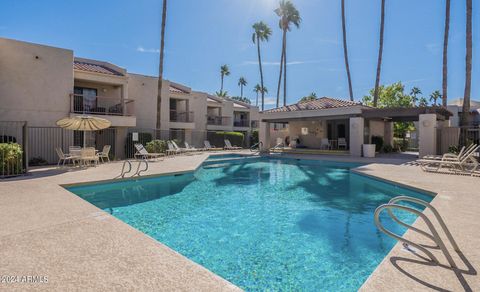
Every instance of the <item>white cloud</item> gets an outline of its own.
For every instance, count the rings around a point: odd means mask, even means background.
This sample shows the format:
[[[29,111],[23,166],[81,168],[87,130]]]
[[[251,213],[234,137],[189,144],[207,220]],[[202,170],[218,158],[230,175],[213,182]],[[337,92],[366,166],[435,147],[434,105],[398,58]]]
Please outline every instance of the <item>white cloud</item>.
[[[293,61],[287,62],[287,65],[295,65],[310,64],[321,63],[325,61],[319,60],[307,60],[305,61]],[[279,66],[280,64],[280,62],[274,61],[275,62],[264,61],[263,63],[262,61],[262,66]],[[258,65],[258,61],[245,61],[240,65]]]
[[[137,52],[146,53],[158,53],[156,54],[160,53],[160,50],[158,49],[149,48],[145,48],[142,46],[138,46],[136,50]]]

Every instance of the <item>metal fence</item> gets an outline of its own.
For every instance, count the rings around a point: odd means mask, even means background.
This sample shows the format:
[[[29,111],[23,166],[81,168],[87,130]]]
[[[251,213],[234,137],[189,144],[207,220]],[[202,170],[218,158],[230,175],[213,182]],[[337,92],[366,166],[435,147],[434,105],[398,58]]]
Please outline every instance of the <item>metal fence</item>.
[[[27,163],[28,156],[25,150],[28,138],[26,134],[27,124],[26,122],[0,122],[0,178],[10,177],[22,174],[26,172],[28,166]]]
[[[467,127],[445,127],[437,129],[437,145],[439,145],[438,153],[445,153],[449,151],[449,148],[454,147],[458,149],[464,146],[468,146],[472,144],[480,145],[480,127],[469,126]]]
[[[153,140],[160,140],[165,141],[174,140],[180,148],[186,147],[205,148],[204,141],[208,140],[213,147],[223,148],[225,145],[224,140],[229,139],[232,145],[244,148],[248,148],[250,144],[249,138],[246,132],[235,132],[239,134],[232,134],[231,132],[215,131],[200,131],[180,129],[164,130],[137,128],[130,128],[125,143],[125,158],[132,158],[136,152],[135,146],[136,142],[141,144],[148,148],[148,143]],[[162,149],[167,147],[165,143]]]

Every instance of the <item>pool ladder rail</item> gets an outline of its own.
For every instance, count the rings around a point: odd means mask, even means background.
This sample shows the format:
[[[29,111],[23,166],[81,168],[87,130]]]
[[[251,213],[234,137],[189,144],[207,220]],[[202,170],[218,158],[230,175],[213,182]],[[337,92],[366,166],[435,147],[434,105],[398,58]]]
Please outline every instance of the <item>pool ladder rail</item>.
[[[455,263],[444,242],[441,238],[437,230],[430,219],[422,212],[416,209],[403,205],[397,204],[401,201],[415,203],[429,209],[432,213],[450,242],[453,248],[457,252],[461,252],[459,247],[453,237],[446,225],[439,212],[429,203],[420,199],[407,196],[398,196],[390,200],[389,203],[381,205],[375,210],[374,217],[375,223],[378,229],[387,235],[403,243],[405,247],[412,246],[420,250],[430,258],[435,263],[440,264],[440,262],[433,253],[420,244],[411,241],[390,231],[383,226],[379,218],[382,211],[386,210],[393,221],[432,240],[442,252],[452,268],[458,268]],[[431,233],[429,233],[404,222],[394,215],[392,211],[393,209],[402,210],[417,215],[425,222]]]
[[[122,168],[121,172],[119,176],[115,177],[115,179],[120,178],[125,178],[127,174],[131,173],[132,169],[132,162],[134,163],[138,163],[137,166],[135,173],[129,177],[141,176],[141,173],[147,171],[149,167],[148,161],[145,159],[137,159],[135,160],[125,160],[122,166]],[[146,166],[142,169],[140,168],[143,163]],[[125,169],[128,164],[128,170]]]

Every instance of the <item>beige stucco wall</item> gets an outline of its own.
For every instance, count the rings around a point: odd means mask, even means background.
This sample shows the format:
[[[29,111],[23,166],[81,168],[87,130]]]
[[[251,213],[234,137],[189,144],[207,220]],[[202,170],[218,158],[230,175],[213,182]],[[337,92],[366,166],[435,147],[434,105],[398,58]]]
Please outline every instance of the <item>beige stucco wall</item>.
[[[68,115],[70,107],[70,95],[73,89],[73,51],[69,50],[0,38],[0,121],[28,121],[31,126],[55,126],[55,121]]]
[[[309,148],[320,148],[321,144],[321,139],[327,137],[327,133],[326,128],[327,120],[321,120],[319,121],[293,121],[289,123],[289,130],[290,140],[292,141],[297,138],[299,138],[302,146],[305,146]],[[301,131],[303,127],[308,129],[308,135],[303,135]]]
[[[128,95],[135,100],[135,107],[137,122],[137,128],[150,129],[154,129],[156,125],[157,97],[158,78],[142,75],[129,73],[128,82]]]

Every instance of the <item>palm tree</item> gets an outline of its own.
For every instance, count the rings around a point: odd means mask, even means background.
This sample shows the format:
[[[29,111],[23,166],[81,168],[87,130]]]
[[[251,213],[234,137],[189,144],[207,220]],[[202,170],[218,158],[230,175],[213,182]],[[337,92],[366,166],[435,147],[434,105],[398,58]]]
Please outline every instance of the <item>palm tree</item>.
[[[442,97],[442,96],[439,90],[437,90],[433,92],[430,95],[430,101],[434,102],[433,103],[433,106],[437,106],[437,100]]]
[[[226,97],[228,96],[228,92],[226,91],[219,91],[215,92],[216,96],[221,97]]]
[[[248,82],[247,81],[244,77],[240,77],[238,82],[238,86],[240,86],[241,90],[241,96],[243,99],[243,87],[247,85]]]
[[[376,78],[374,91],[374,95],[373,106],[377,107],[378,102],[380,79],[381,68],[383,49],[384,31],[385,9],[385,0],[382,0],[381,5],[381,18],[380,31],[379,48],[378,59],[377,63]]]
[[[221,87],[220,92],[223,92],[224,78],[224,76],[229,76],[230,74],[230,73],[228,65],[224,64],[226,65],[222,65],[220,69],[222,70],[220,70],[221,76]]]
[[[428,106],[428,102],[426,98],[425,97],[421,97],[419,100],[418,106],[421,107],[426,107]]]
[[[310,93],[310,95],[304,97],[298,102],[301,103],[306,102],[314,100],[318,99],[317,98],[317,96],[315,92],[311,92],[313,93]]]
[[[348,82],[349,89],[350,99],[352,102],[354,100],[353,93],[351,77],[348,58],[347,41],[346,29],[345,12],[345,0],[341,0],[342,20],[342,25],[343,39],[344,55],[346,70]]]
[[[466,56],[465,85],[463,102],[461,122],[461,126],[468,126],[468,121],[470,110],[471,81],[472,61],[472,0],[466,0]]]
[[[268,25],[261,21],[256,23],[252,26],[254,30],[254,32],[252,36],[252,41],[257,44],[257,48],[258,58],[260,73],[260,88],[264,88],[263,76],[263,72],[261,59],[260,46],[260,42],[263,41],[268,41],[270,36],[273,33]],[[262,96],[262,112],[264,109],[264,93],[263,91],[261,92]],[[257,101],[257,105],[258,107],[258,103]]]
[[[418,95],[423,93],[422,92],[418,87],[413,87],[411,90],[410,95],[412,96],[412,100],[413,106],[416,106],[416,102],[418,101]]]
[[[256,106],[258,106],[259,93],[263,92],[262,91],[262,88],[260,84],[256,84],[254,87],[253,91],[256,93]],[[263,109],[263,103],[262,105],[262,111]]]
[[[290,0],[281,0],[277,9],[275,9],[275,13],[280,17],[279,24],[280,30],[281,28],[283,32],[282,41],[282,50],[280,66],[280,71],[278,87],[277,92],[277,107],[279,106],[279,102],[280,88],[282,73],[282,67],[283,65],[284,99],[284,105],[286,105],[286,80],[287,72],[286,67],[287,63],[286,50],[286,33],[291,30],[291,24],[295,25],[298,29],[301,21],[301,18],[299,12]]]
[[[157,87],[157,115],[156,128],[160,130],[161,124],[161,116],[160,118],[161,110],[162,89],[163,79],[163,73],[164,51],[164,46],[165,32],[166,20],[167,4],[167,0],[163,0],[162,18],[161,27],[160,51],[159,72],[159,77]]]
[[[450,0],[446,0],[446,7],[445,11],[446,11],[445,23],[444,34],[443,55],[443,60],[442,81],[442,91],[443,95],[442,100],[442,104],[445,108],[447,105],[447,85],[448,61],[447,63],[448,57],[448,53],[447,55],[448,47],[449,30],[450,20]]]

